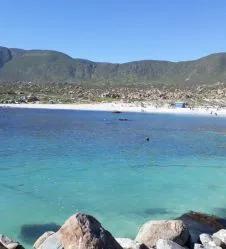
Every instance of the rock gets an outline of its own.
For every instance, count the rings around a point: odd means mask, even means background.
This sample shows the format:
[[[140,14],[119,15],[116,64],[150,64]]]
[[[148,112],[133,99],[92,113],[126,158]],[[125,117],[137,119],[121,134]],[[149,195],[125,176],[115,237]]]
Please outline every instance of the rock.
[[[39,248],[44,242],[47,238],[54,234],[54,232],[50,231],[48,232],[46,232],[38,238],[34,244],[33,248],[34,246],[34,249],[35,249]]]
[[[217,246],[212,246],[208,245],[204,246],[205,245],[195,243],[194,245],[194,249],[223,249],[221,247]]]
[[[166,239],[159,239],[156,243],[156,249],[184,249],[183,247],[176,243],[170,240]]]
[[[219,238],[211,236],[212,235],[206,234],[202,234],[198,237],[200,237],[200,240],[203,245],[208,247],[209,246],[214,247],[218,246],[223,248],[226,249],[226,246]]]
[[[64,248],[65,249],[118,249],[122,249],[122,248],[109,232],[103,228],[99,222],[92,216],[86,214],[78,213],[69,218],[60,229],[59,232],[60,236],[60,240]]]
[[[15,241],[10,239],[4,235],[0,234],[0,249],[24,249],[24,247],[23,246],[18,243],[20,242]]]
[[[226,229],[222,229],[217,232],[213,234],[213,237],[216,238],[220,239],[225,245],[226,243]]]
[[[180,220],[171,220],[167,221],[165,220],[161,220],[159,221],[150,221],[145,223],[140,229],[137,235],[135,240],[140,243],[144,243],[146,246],[150,247],[154,247],[159,239],[168,239],[173,241],[177,243],[182,246],[185,245],[189,238],[189,232],[187,228],[184,223]]]
[[[54,233],[46,238],[43,242],[43,243],[40,244],[39,247],[35,247],[35,246],[38,241],[37,240],[34,246],[35,249],[37,248],[38,249],[64,249],[60,240],[60,236],[59,232],[55,232],[57,233]]]
[[[211,243],[212,239],[212,236],[208,234],[204,233],[199,236],[200,238],[201,243],[204,245],[208,245],[210,241]]]
[[[123,249],[149,249],[143,244],[141,244],[131,239],[127,238],[116,238],[116,240],[120,245]]]
[[[209,243],[210,246],[216,246],[220,247],[224,249],[226,249],[226,244],[223,242],[218,238],[212,237],[213,240],[210,242]]]
[[[194,249],[204,249],[204,245],[196,243],[194,245]]]
[[[30,102],[34,102],[39,101],[39,98],[36,96],[32,95],[28,95],[27,97],[27,101]]]
[[[178,219],[183,221],[186,226],[188,227],[190,235],[190,240],[191,244],[193,244],[199,242],[199,235],[204,233],[211,234],[221,229],[226,227],[226,220],[223,219],[218,217],[212,216],[205,214],[191,211],[191,212],[186,213],[180,217]]]

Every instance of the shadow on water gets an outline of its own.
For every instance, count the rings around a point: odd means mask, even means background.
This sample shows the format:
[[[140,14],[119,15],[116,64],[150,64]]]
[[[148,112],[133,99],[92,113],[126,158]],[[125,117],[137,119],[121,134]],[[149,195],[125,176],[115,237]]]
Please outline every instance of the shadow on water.
[[[138,214],[143,217],[147,217],[153,215],[151,216],[158,215],[168,215],[175,216],[177,213],[171,210],[170,210],[163,208],[148,208],[146,209],[145,209],[139,212]]]
[[[19,238],[20,236],[21,240],[28,244],[34,244],[35,240],[41,236],[41,235],[47,231],[51,231],[55,232],[59,230],[60,227],[61,226],[54,223],[49,223],[45,224],[26,224],[22,225],[20,229],[20,233]]]

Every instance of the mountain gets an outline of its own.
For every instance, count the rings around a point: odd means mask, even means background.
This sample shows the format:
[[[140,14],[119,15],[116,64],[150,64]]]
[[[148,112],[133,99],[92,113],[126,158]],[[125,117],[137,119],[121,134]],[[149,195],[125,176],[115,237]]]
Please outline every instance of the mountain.
[[[119,64],[113,63],[103,63],[80,59],[75,59],[61,52],[45,50],[28,50],[0,47],[0,82],[18,82],[51,83],[55,82],[64,83],[64,82],[82,84],[102,86],[107,85],[115,85],[119,86],[124,85],[157,85],[161,84],[166,85],[183,85],[206,84],[212,84],[218,82],[226,82],[226,53],[219,53],[210,55],[196,60],[190,61],[177,62],[150,60],[137,61]]]

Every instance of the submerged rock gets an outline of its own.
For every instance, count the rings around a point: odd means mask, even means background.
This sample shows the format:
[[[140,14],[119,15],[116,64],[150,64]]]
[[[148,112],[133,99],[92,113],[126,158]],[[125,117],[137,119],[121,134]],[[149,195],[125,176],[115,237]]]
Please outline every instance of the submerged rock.
[[[78,213],[69,218],[60,229],[59,232],[60,236],[60,240],[64,248],[65,249],[119,249],[123,249],[119,244],[108,231],[104,229],[98,221],[92,216],[86,214]]]
[[[144,243],[146,246],[150,247],[154,247],[159,239],[166,239],[171,240],[177,243],[182,246],[186,244],[189,238],[189,232],[183,221],[179,220],[162,220],[158,221],[150,221],[143,224],[138,233],[135,240],[140,243]]]
[[[18,242],[10,239],[4,235],[0,234],[0,249],[24,249],[24,247]]]

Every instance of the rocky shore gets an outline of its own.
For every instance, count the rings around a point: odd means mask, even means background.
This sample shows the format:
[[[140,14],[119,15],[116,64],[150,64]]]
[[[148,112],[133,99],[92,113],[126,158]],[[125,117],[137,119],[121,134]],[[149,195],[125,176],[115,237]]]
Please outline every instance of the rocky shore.
[[[151,86],[115,87],[108,86],[102,87],[87,87],[82,85],[72,84],[60,84],[54,83],[46,85],[44,84],[22,83],[10,83],[0,84],[0,103],[3,104],[38,103],[58,104],[75,103],[104,102],[121,101],[125,102],[144,101],[149,101],[159,106],[176,102],[177,101],[182,101],[187,103],[191,106],[203,105],[204,106],[211,106],[215,105],[220,106],[225,106],[226,100],[226,84],[217,81],[214,85],[197,85],[188,87],[170,86]]]
[[[114,238],[110,232],[105,229],[97,219],[90,215],[82,213],[77,213],[68,218],[62,226],[56,231],[47,231],[45,232],[37,238],[33,246],[34,249],[149,249],[153,248],[160,249],[226,249],[226,221],[225,219],[194,212],[189,212],[174,220],[150,220],[143,224],[140,228],[135,239],[133,240],[129,238]],[[19,242],[10,239],[4,235],[0,235],[0,249],[25,249]]]

